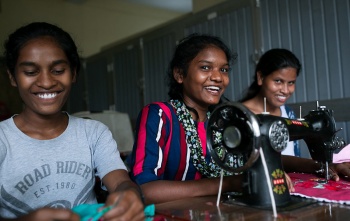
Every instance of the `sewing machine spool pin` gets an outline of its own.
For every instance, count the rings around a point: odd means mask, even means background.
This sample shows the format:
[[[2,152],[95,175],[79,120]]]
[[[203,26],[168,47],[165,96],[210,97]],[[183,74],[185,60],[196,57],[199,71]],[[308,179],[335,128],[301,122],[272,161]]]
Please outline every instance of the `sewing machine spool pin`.
[[[302,108],[300,105],[299,110],[299,116],[298,120],[302,121],[303,120],[305,119],[303,118],[302,117]]]
[[[264,97],[264,104],[263,102],[264,106],[263,104],[264,110],[261,114],[269,114],[271,113],[267,111],[266,104],[266,97]]]

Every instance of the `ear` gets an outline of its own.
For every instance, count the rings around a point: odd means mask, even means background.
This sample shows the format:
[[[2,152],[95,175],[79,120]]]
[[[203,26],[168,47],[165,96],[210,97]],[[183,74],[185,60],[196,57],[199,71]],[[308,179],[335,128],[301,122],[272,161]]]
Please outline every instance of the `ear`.
[[[76,83],[77,77],[77,73],[75,68],[72,72],[72,83]]]
[[[10,82],[13,87],[17,87],[17,83],[15,78],[14,77],[10,72],[8,69],[7,72]]]
[[[174,68],[173,71],[173,75],[175,80],[180,84],[184,83],[183,82],[183,74],[182,70],[178,68]]]
[[[261,72],[259,70],[257,73],[257,83],[260,87],[263,83],[263,80],[264,78]]]

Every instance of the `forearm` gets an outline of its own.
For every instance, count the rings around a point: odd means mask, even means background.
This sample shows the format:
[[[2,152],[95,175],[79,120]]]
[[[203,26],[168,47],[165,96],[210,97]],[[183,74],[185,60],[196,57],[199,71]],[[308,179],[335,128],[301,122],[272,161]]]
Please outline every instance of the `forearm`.
[[[142,191],[144,193],[146,204],[151,203],[159,203],[177,200],[191,197],[206,196],[215,195],[219,192],[220,178],[208,178],[199,180],[179,181],[174,181],[160,180],[151,182],[141,185]],[[231,177],[224,177],[222,188],[222,192],[235,191],[241,191],[241,186],[242,180],[241,176],[233,176]]]
[[[38,209],[31,212],[23,216],[12,219],[2,218],[0,216],[0,221],[50,221],[54,220],[67,221],[76,221],[80,220],[79,215],[74,213],[69,209],[63,209],[47,208],[43,207],[43,208]]]
[[[26,221],[30,220],[28,215],[24,215],[24,216],[12,219],[4,218],[0,217],[0,221]]]
[[[214,195],[215,191],[217,192],[219,185],[219,179],[203,179],[196,181],[193,180],[189,181],[170,181],[162,180],[150,182],[145,184],[141,185],[145,198],[146,203],[159,203],[181,199],[199,196],[210,195]]]
[[[122,191],[131,190],[137,193],[137,194],[140,198],[143,203],[145,203],[144,201],[144,197],[142,191],[142,189],[135,183],[130,180],[125,180],[127,181],[124,181],[118,185],[115,191],[117,192],[118,191]]]
[[[24,217],[20,217],[13,219],[9,219],[0,217],[0,221],[27,221],[27,219],[28,221],[27,216],[22,216]]]
[[[297,172],[310,173],[314,173],[319,170],[321,169],[321,163],[318,162],[314,160],[306,158],[303,158],[291,156],[282,155],[282,161],[283,167],[286,172]]]

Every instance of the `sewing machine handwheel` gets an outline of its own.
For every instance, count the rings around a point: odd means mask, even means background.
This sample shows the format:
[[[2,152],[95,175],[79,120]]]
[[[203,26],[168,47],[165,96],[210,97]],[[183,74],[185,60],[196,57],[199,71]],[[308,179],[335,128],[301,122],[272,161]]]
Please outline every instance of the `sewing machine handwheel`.
[[[242,104],[234,102],[227,102],[216,107],[209,118],[207,130],[207,145],[213,159],[221,168],[234,173],[238,173],[247,169],[255,162],[259,155],[258,147],[260,146],[260,131],[258,121],[254,114],[244,106]]]

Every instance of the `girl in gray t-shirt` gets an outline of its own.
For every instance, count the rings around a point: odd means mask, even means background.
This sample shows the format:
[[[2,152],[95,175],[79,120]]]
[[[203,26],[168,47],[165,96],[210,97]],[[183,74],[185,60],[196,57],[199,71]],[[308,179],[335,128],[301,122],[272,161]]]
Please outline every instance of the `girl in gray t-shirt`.
[[[105,206],[119,204],[105,214],[102,219],[119,218],[126,220],[143,220],[144,216],[140,190],[137,185],[130,180],[125,166],[120,157],[117,145],[108,127],[101,123],[93,120],[78,118],[61,111],[69,95],[72,84],[76,81],[80,67],[80,63],[76,45],[69,34],[57,26],[42,22],[35,22],[18,29],[10,35],[5,45],[5,55],[8,75],[13,86],[17,88],[24,104],[24,108],[22,112],[0,123],[0,218],[20,218],[24,220],[79,220],[79,216],[70,210],[77,205],[96,203],[96,197],[93,190],[95,183],[95,176],[99,177],[109,192]]]

